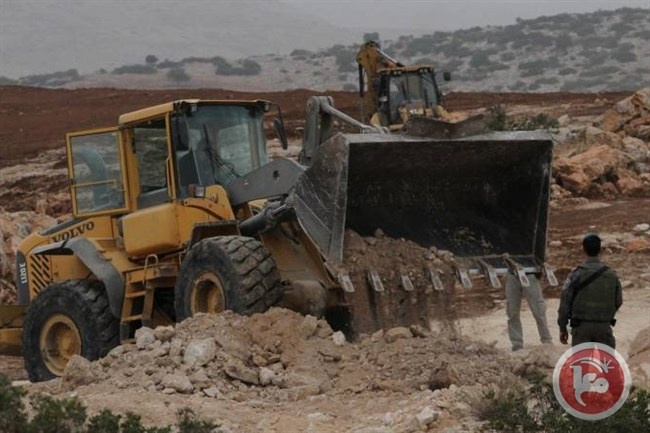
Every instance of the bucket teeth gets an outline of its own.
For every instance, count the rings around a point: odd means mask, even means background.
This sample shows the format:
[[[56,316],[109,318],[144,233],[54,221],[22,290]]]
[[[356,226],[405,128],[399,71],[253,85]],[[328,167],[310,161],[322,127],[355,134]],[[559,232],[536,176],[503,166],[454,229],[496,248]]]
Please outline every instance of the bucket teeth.
[[[485,273],[488,277],[491,287],[496,289],[501,288],[501,284],[494,268],[488,263],[482,259],[478,259],[477,261]]]
[[[437,270],[431,266],[428,266],[427,269],[429,277],[436,291],[444,291],[444,287],[440,278],[438,270]]]
[[[555,277],[554,271],[551,266],[547,265],[545,262],[543,266],[544,272],[549,283],[549,285],[554,287],[559,285],[559,283],[556,276]]]
[[[404,290],[408,292],[410,292],[414,291],[414,287],[412,282],[410,278],[406,272],[405,271],[401,271],[400,273],[400,277],[401,285]]]
[[[469,289],[473,286],[467,270],[457,265],[456,270],[457,274],[464,288]]]
[[[377,292],[384,292],[384,287],[378,272],[374,269],[370,269],[369,271],[368,269],[368,279],[373,289]]]
[[[507,256],[503,258],[510,267],[512,271],[514,271],[523,287],[530,287],[530,281],[528,278],[522,265],[518,263],[514,260]]]
[[[343,271],[338,274],[338,279],[339,283],[345,292],[350,293],[354,293],[355,289],[353,284],[348,273]]]

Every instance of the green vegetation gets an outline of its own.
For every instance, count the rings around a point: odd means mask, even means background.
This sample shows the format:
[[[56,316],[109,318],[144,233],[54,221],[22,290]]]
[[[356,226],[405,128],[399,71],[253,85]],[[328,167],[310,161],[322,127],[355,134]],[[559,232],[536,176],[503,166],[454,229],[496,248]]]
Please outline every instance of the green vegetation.
[[[256,61],[249,59],[245,59],[241,61],[236,65],[232,65],[223,58],[218,57],[219,60],[216,63],[217,67],[214,74],[229,76],[229,75],[250,76],[259,75],[261,71],[261,66]]]
[[[173,68],[169,69],[166,75],[168,79],[177,83],[190,81],[191,77],[186,73],[185,69],[178,67]]]
[[[219,424],[212,421],[200,419],[191,408],[181,408],[176,415],[177,420],[175,426],[155,427],[147,427],[142,425],[140,416],[130,412],[123,415],[114,414],[110,411],[105,409],[88,419],[86,408],[76,398],[68,399],[56,399],[49,396],[39,395],[28,398],[32,408],[29,417],[24,403],[26,392],[22,389],[11,385],[9,381],[4,375],[0,375],[0,432],[5,433],[170,433],[174,432],[183,433],[217,433],[221,432]]]
[[[479,418],[486,421],[485,430],[489,431],[510,432],[514,433],[523,432],[561,433],[565,432],[580,433],[637,432],[650,431],[650,393],[644,390],[639,390],[631,395],[623,406],[614,415],[599,421],[587,421],[576,418],[565,412],[556,399],[553,393],[552,386],[546,383],[540,375],[531,377],[531,385],[528,389],[508,388],[498,388],[485,393],[482,401],[477,404],[473,405]]]
[[[53,87],[62,85],[82,79],[80,75],[76,69],[68,69],[70,70],[56,72],[47,74],[28,75],[20,78],[17,82],[21,85],[34,86],[42,86]]]
[[[529,131],[543,129],[553,129],[559,127],[557,120],[543,113],[533,116],[529,116],[516,119],[509,119],[504,108],[499,105],[491,107],[488,111],[489,113],[486,120],[487,129],[494,131]],[[537,89],[541,86],[537,83]]]
[[[146,65],[138,64],[134,64],[130,65],[124,65],[114,69],[111,74],[119,74],[117,75],[126,74],[154,74],[158,71],[155,66],[147,64]]]

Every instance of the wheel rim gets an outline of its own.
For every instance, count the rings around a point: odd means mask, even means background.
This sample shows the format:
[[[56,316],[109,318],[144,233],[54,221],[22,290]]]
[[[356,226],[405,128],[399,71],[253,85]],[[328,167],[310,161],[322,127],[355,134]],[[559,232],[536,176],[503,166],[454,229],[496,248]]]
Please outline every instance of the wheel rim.
[[[217,313],[225,310],[225,292],[223,286],[219,277],[211,272],[205,272],[198,277],[194,282],[192,286],[190,303],[192,315],[199,313]]]
[[[82,345],[79,331],[73,320],[67,316],[62,314],[56,314],[47,319],[41,331],[39,341],[43,360],[47,368],[54,374],[58,376],[62,376],[68,362],[73,355],[80,355]]]

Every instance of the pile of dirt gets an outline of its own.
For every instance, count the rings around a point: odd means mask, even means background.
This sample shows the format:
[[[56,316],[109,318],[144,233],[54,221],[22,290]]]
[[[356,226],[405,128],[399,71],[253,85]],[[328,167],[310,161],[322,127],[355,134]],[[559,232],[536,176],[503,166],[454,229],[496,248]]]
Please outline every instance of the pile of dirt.
[[[407,239],[401,238],[397,239],[386,236],[381,229],[377,229],[372,236],[363,237],[352,230],[346,230],[344,240],[343,271],[347,273],[354,288],[354,293],[346,295],[346,302],[352,307],[354,331],[368,333],[378,329],[417,324],[428,327],[432,320],[444,320],[449,328],[455,319],[484,313],[495,307],[497,301],[503,298],[502,290],[491,288],[483,275],[472,276],[472,289],[463,288],[456,275],[456,267],[462,264],[462,260],[449,251],[433,247],[425,248]],[[478,238],[467,232],[457,234],[464,237],[464,241],[483,242]]]
[[[554,177],[559,186],[573,194],[590,197],[614,197],[620,194],[628,196],[650,196],[650,88],[645,88],[615,104],[613,108],[606,112],[595,126],[589,126],[559,134],[557,140],[559,157],[554,161]]]
[[[28,211],[14,212],[7,212],[0,206],[0,304],[16,302],[16,295],[14,282],[16,276],[15,261],[15,257],[17,249],[21,241],[32,232],[55,225],[58,222],[53,218],[41,213]]]
[[[400,275],[407,275],[412,282],[414,287],[432,291],[434,287],[427,270],[432,267],[442,275],[451,275],[453,271],[454,256],[450,251],[439,250],[434,247],[424,248],[412,241],[403,238],[397,239],[386,236],[381,229],[377,229],[373,236],[363,237],[352,230],[345,230],[343,262],[355,286],[365,286],[368,282],[367,274],[369,270],[375,270],[379,272],[385,289],[399,289],[403,284]]]
[[[320,394],[335,395],[350,393],[354,394],[382,390],[408,393],[414,391],[491,384],[509,370],[510,362],[506,354],[484,343],[469,341],[454,335],[433,334],[422,327],[398,328],[378,332],[355,343],[347,343],[342,333],[333,331],[327,323],[312,316],[304,316],[286,309],[274,308],[265,313],[246,317],[227,312],[216,315],[198,315],[172,327],[142,328],[137,332],[135,342],[114,348],[105,358],[93,363],[76,356],[70,363],[61,382],[69,388],[96,383],[113,385],[120,389],[133,388],[168,394],[193,394],[205,397],[240,401],[261,398],[277,401],[293,401]],[[482,366],[479,370],[472,367],[479,359]]]

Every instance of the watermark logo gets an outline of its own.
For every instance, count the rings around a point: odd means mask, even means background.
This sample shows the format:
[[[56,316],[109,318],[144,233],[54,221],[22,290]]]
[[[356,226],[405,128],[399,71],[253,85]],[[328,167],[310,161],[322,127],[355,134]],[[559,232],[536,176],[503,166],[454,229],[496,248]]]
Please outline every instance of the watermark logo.
[[[624,359],[617,351],[607,345],[596,343],[582,343],[571,348],[562,355],[556,364],[553,377],[553,388],[555,395],[559,402],[566,411],[577,418],[594,421],[602,419],[612,415],[623,405],[628,396],[631,383],[630,372]]]

